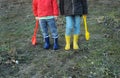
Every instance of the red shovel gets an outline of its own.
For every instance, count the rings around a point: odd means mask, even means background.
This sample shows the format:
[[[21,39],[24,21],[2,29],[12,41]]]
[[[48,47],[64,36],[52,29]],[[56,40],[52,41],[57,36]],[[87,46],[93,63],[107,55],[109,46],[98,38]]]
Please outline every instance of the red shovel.
[[[34,34],[33,34],[31,42],[32,42],[32,45],[36,45],[37,41],[36,37],[38,29],[38,26],[39,20],[36,20],[36,24],[34,30]]]

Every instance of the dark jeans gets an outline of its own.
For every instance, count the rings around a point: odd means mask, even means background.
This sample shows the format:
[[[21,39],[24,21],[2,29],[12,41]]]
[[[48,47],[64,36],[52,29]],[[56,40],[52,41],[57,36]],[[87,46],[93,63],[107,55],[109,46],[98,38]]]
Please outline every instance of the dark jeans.
[[[50,28],[51,34],[52,34],[52,38],[58,38],[58,34],[57,27],[55,21],[55,19],[53,18],[51,19],[40,19],[39,21],[41,30],[44,38],[49,37],[48,29]]]

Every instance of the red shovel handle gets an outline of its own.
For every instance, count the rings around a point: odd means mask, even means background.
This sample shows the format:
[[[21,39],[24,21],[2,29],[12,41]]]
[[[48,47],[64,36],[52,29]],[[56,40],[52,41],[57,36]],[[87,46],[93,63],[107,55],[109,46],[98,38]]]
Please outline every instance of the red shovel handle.
[[[33,33],[34,37],[37,33],[38,29],[38,25],[39,21],[37,20],[36,19],[36,24],[34,30],[34,35]]]
[[[39,20],[36,20],[36,24],[34,29],[34,33],[32,37],[32,41],[31,39],[32,42],[32,45],[36,45],[37,41],[36,37],[38,29],[38,26]]]

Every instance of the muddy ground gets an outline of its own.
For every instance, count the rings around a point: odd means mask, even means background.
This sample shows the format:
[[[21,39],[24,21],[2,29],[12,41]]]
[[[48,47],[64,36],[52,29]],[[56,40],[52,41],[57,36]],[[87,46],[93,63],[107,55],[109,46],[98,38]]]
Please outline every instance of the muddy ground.
[[[84,30],[83,21],[81,21],[81,33],[79,39],[79,43],[80,49],[75,51],[71,47],[71,50],[67,51],[64,50],[65,42],[64,36],[65,28],[65,21],[63,16],[59,16],[57,23],[59,34],[59,41],[60,49],[56,51],[52,50],[52,46],[49,50],[45,50],[42,48],[43,44],[43,41],[40,30],[37,34],[37,39],[38,43],[36,46],[32,46],[31,43],[31,38],[33,34],[33,30],[35,25],[34,15],[33,17],[31,6],[31,0],[0,0],[0,78],[120,78],[120,10],[119,6],[120,4],[120,0],[88,0],[89,12],[87,19],[90,35],[91,36],[89,41],[85,41],[85,34]],[[51,37],[50,42],[51,40],[51,46],[53,43],[53,41]],[[72,39],[71,42],[72,44]]]

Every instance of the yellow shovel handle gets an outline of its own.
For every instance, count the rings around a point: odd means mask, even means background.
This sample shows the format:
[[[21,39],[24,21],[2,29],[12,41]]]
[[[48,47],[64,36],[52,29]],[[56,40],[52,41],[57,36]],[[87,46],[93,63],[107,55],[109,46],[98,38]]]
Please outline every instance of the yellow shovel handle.
[[[85,31],[88,31],[86,19],[86,15],[83,15],[84,24],[85,28]]]

